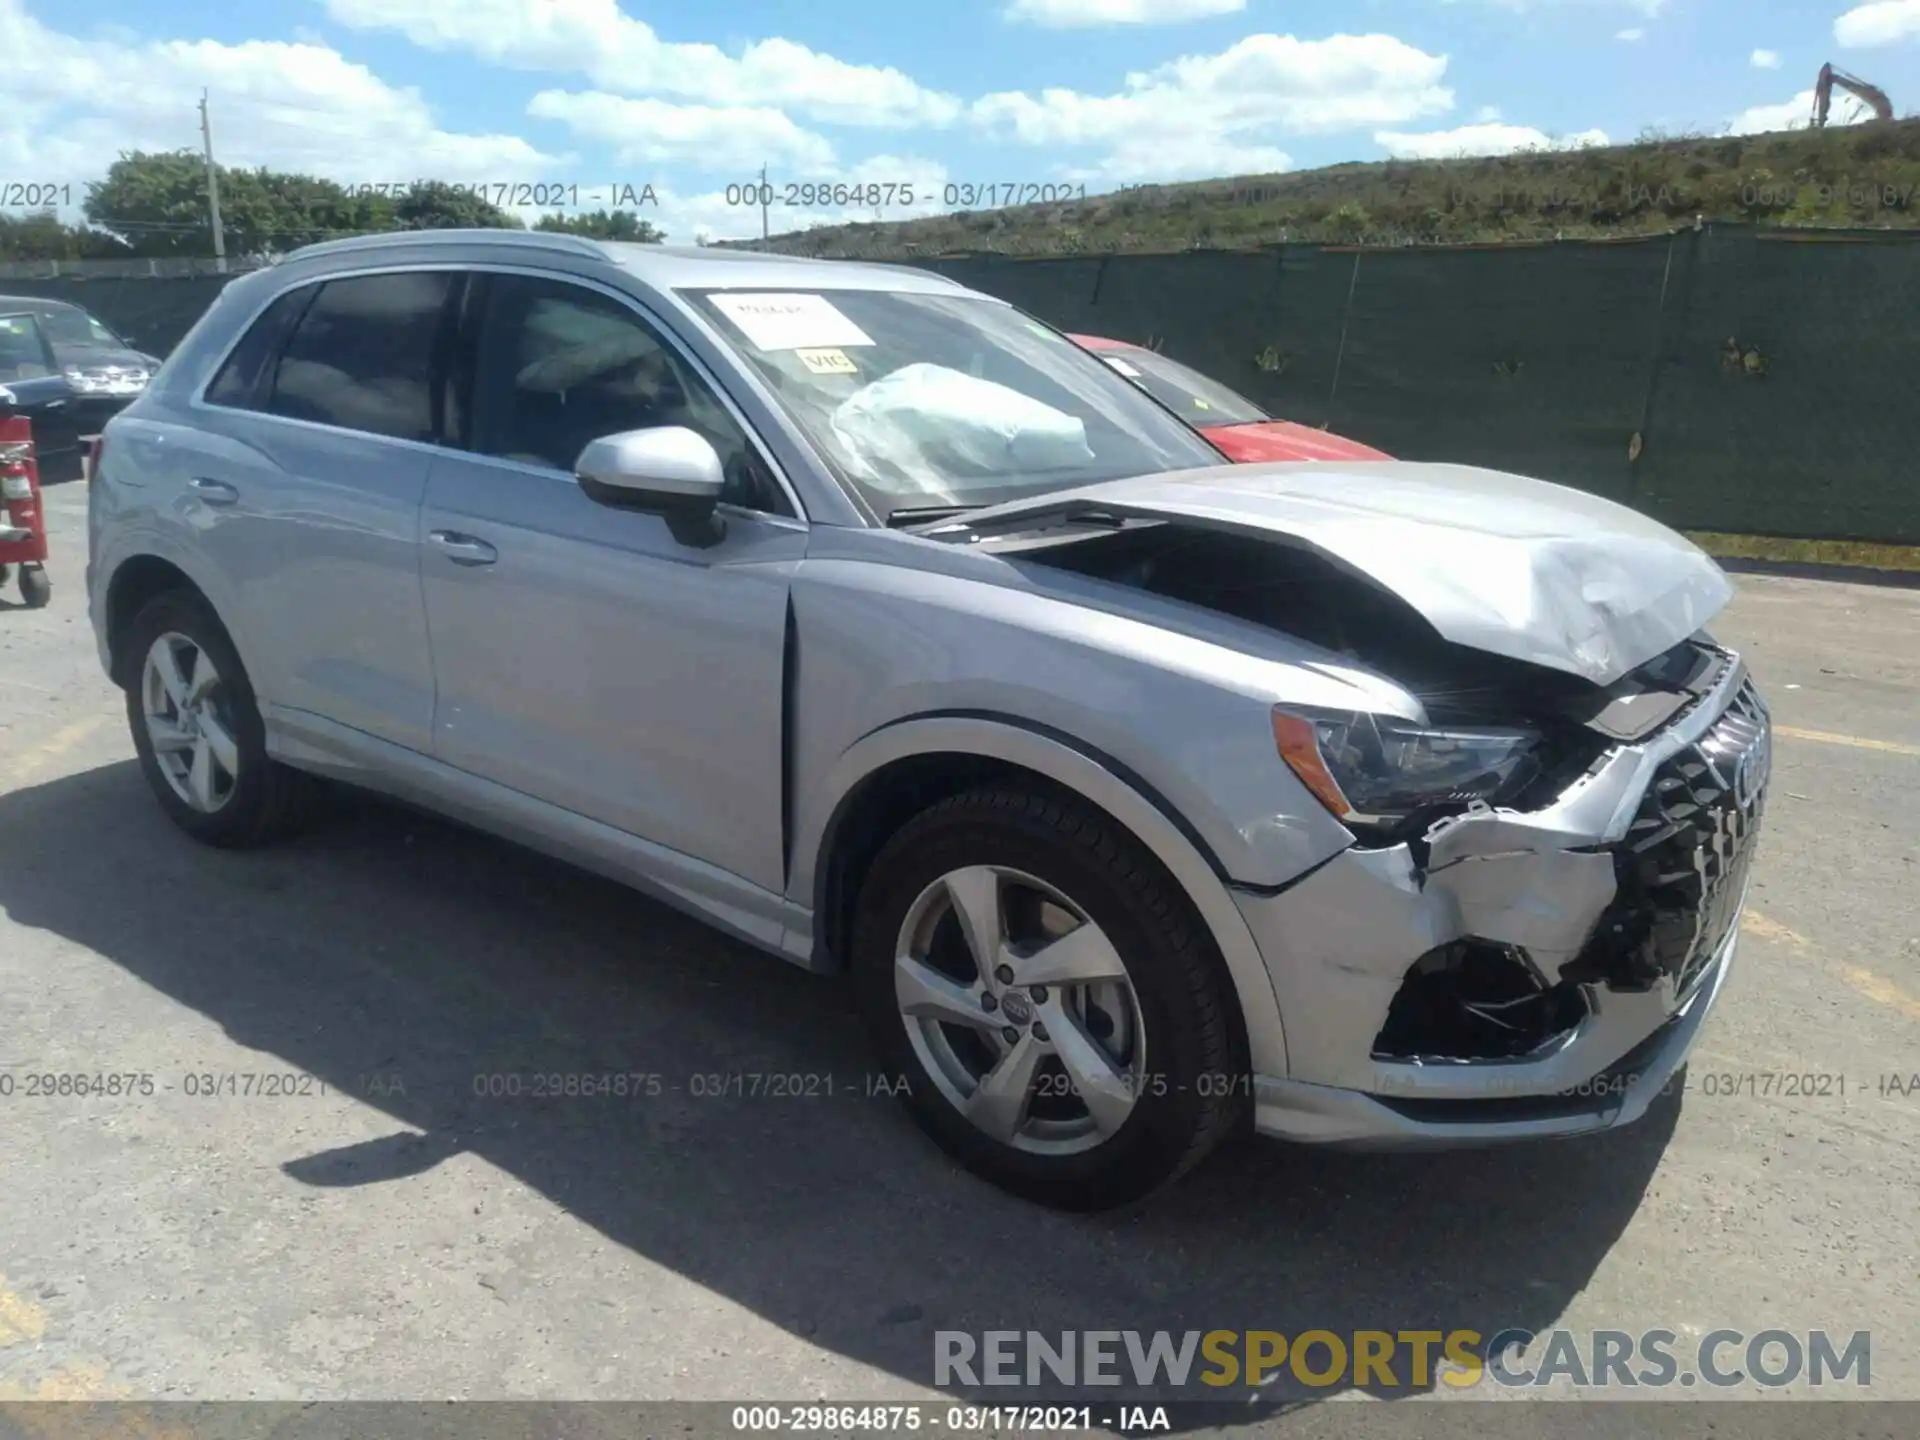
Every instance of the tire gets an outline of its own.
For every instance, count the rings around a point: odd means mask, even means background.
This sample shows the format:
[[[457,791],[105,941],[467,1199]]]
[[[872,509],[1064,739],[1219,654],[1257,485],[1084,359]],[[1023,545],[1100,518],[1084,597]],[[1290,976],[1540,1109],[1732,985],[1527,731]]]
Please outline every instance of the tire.
[[[22,565],[19,577],[19,587],[24,602],[28,608],[43,608],[49,603],[52,589],[50,579],[42,566],[35,565]]]
[[[243,848],[269,843],[306,825],[316,809],[321,785],[315,778],[271,760],[267,752],[263,722],[247,674],[225,629],[205,602],[191,592],[168,592],[149,601],[128,627],[123,675],[129,724],[141,768],[163,809],[178,827],[202,843],[224,848]],[[231,771],[212,761],[214,809],[198,808],[192,800],[191,764],[198,762],[198,742],[185,753],[192,755],[184,795],[169,776],[175,765],[163,762],[148,715],[149,662],[163,636],[182,666],[193,662],[180,658],[198,652],[210,660],[219,680],[206,697],[207,715],[192,728],[222,732],[222,745],[206,747],[211,755],[224,749],[236,762]],[[183,752],[171,744],[167,754],[177,759]]]
[[[849,956],[856,998],[893,1087],[934,1141],[968,1168],[1015,1194],[1058,1209],[1093,1212],[1137,1201],[1190,1170],[1239,1125],[1247,1107],[1247,1069],[1236,1004],[1224,966],[1176,884],[1145,849],[1111,819],[1073,800],[1018,786],[995,786],[961,794],[928,808],[892,837],[872,864],[858,901]],[[982,977],[961,915],[997,909],[1011,945],[996,952],[1018,984]],[[1117,958],[1125,981],[1059,982],[1065,973],[1109,974]],[[981,1085],[983,1075],[1006,1081],[1037,1053],[1030,1084]],[[1073,935],[1083,963],[1061,949],[1043,955],[1047,939]],[[1001,1097],[1025,1089],[1024,1107],[1012,1112]],[[976,1003],[993,1018],[969,1018]],[[1049,969],[1056,983],[1032,984]],[[1089,1065],[1088,1041],[1101,1049]]]

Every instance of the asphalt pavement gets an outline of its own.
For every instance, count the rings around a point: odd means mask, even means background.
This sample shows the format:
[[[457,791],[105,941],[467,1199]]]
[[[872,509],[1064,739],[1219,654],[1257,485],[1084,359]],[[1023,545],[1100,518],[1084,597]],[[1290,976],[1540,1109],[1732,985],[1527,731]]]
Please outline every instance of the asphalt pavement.
[[[745,949],[634,893],[484,837],[374,802],[351,804],[319,831],[265,852],[213,853],[171,830],[137,774],[120,698],[99,673],[84,610],[84,487],[51,488],[54,601],[40,612],[0,602],[0,1075],[15,1078],[0,1106],[0,1399],[881,1399],[931,1396],[934,1330],[1478,1329],[1872,1331],[1872,1395],[1920,1400],[1920,590],[1746,575],[1718,633],[1747,651],[1776,712],[1774,790],[1738,967],[1679,1095],[1634,1127],[1591,1141],[1428,1156],[1354,1157],[1248,1140],[1142,1209],[1086,1219],[1036,1211],[953,1168],[888,1098],[867,1093],[867,1053],[839,986]],[[532,1075],[662,1076],[660,1092],[532,1099]],[[118,1095],[25,1094],[33,1075],[125,1076]],[[749,1076],[812,1076],[790,1097],[750,1093]],[[1370,1393],[1448,1398],[1436,1381]]]

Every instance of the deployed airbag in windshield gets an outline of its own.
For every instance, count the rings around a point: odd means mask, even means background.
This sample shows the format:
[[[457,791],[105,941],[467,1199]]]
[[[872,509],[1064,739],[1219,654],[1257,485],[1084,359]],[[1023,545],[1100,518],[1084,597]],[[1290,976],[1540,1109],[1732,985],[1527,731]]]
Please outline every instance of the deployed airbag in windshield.
[[[986,475],[1083,467],[1094,460],[1082,420],[1006,386],[937,364],[915,363],[896,370],[855,393],[834,410],[831,425],[849,453],[879,468],[874,483],[893,489],[886,477],[975,473]]]

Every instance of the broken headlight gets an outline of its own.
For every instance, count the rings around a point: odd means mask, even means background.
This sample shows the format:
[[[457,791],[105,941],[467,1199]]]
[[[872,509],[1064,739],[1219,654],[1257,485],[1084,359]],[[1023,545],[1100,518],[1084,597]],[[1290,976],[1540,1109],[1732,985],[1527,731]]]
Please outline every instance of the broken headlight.
[[[1274,708],[1271,725],[1281,756],[1316,798],[1343,821],[1364,825],[1390,825],[1434,808],[1495,801],[1526,783],[1538,770],[1533,757],[1541,736],[1527,727],[1442,724],[1423,725],[1381,714]]]

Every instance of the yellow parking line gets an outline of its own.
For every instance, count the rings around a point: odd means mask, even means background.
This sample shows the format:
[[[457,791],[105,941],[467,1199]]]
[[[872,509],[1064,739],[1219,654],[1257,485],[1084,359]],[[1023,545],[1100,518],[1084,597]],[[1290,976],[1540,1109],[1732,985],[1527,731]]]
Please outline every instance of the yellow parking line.
[[[1867,969],[1823,956],[1849,986],[1869,999],[1916,1021],[1920,1021],[1920,1000],[1889,980]],[[1742,919],[1742,929],[1758,938],[1810,952],[1814,950],[1813,942],[1795,930],[1757,911],[1749,909]]]
[[[0,777],[17,782],[23,780],[43,764],[56,759],[82,742],[107,722],[108,716],[97,713],[67,724],[40,745],[20,753],[4,771],[0,771]]]
[[[39,1340],[45,1331],[45,1314],[37,1305],[7,1288],[4,1275],[0,1275],[0,1348]]]
[[[1817,743],[1830,744],[1920,758],[1920,746],[1775,724],[1772,732],[1777,736]]]
[[[1850,986],[1867,997],[1904,1015],[1911,1020],[1920,1021],[1920,999],[1908,994],[1893,983],[1870,971],[1840,962],[1835,962],[1837,970]]]
[[[1742,929],[1762,939],[1803,949],[1810,948],[1810,941],[1795,931],[1756,910],[1749,909],[1742,918]]]
[[[0,1404],[9,1407],[3,1415],[12,1432],[37,1440],[82,1440],[86,1436],[115,1438],[140,1434],[126,1425],[127,1410],[108,1415],[91,1408],[100,1402],[124,1399],[124,1393],[109,1382],[107,1366],[90,1363],[77,1363],[55,1367],[37,1382],[26,1380],[0,1380]],[[50,1405],[42,1402],[68,1402],[64,1405]]]

